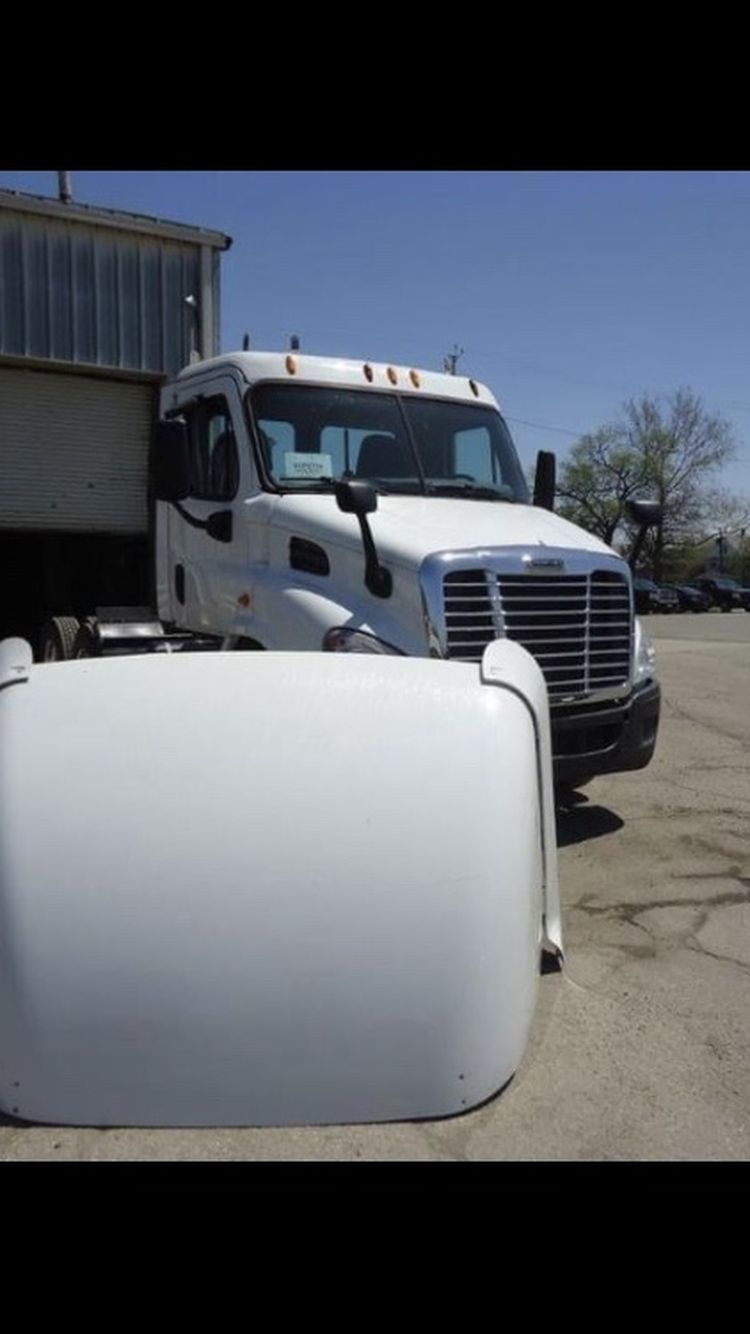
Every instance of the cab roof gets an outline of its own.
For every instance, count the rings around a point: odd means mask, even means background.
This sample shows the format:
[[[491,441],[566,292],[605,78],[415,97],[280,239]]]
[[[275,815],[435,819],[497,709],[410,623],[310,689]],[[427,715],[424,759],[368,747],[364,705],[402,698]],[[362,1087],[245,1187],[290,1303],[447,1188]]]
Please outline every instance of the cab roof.
[[[497,406],[496,399],[486,387],[472,378],[400,365],[316,356],[297,351],[285,352],[241,351],[194,363],[180,372],[178,379],[182,381],[222,368],[235,368],[249,384],[269,380],[331,385],[442,397]]]

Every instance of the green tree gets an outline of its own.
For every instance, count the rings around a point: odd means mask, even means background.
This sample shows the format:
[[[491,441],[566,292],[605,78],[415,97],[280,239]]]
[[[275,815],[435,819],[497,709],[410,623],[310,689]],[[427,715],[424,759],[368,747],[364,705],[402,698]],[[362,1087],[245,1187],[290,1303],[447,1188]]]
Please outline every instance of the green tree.
[[[609,425],[583,436],[572,447],[562,466],[556,492],[558,513],[595,534],[608,544],[612,544],[615,534],[627,520],[627,500],[644,494],[642,461],[629,444],[623,426]]]
[[[706,410],[697,394],[683,387],[667,398],[644,394],[623,404],[621,420],[582,437],[572,448],[561,469],[558,491],[560,513],[611,543],[618,529],[627,529],[627,500],[643,496],[660,501],[664,520],[650,537],[649,554],[656,579],[661,578],[665,547],[682,544],[697,531],[705,515],[708,498],[706,484],[735,454],[736,447],[729,421]]]

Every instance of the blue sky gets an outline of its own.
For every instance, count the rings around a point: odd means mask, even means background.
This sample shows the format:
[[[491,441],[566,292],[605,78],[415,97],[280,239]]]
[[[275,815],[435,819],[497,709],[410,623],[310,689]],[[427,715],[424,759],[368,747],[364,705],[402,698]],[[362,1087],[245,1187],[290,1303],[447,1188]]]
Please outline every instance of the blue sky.
[[[739,459],[716,482],[750,499],[750,172],[108,172],[72,171],[75,199],[193,223],[230,233],[234,243],[222,262],[222,348],[239,347],[247,331],[255,348],[279,348],[296,332],[306,351],[438,368],[456,343],[465,350],[457,369],[490,385],[502,405],[525,465],[541,446],[564,456],[576,436],[616,418],[623,399],[646,390],[666,394],[686,384],[701,396],[707,408],[729,418],[737,438]],[[0,172],[0,186],[55,195],[57,172]]]

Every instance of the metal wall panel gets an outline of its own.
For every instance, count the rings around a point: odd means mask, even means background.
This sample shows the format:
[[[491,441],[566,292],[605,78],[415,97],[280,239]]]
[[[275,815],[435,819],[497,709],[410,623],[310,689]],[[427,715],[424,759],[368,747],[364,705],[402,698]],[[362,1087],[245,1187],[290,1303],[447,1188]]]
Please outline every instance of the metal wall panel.
[[[172,375],[189,361],[192,349],[201,345],[195,311],[185,304],[185,297],[201,298],[200,245],[165,238],[61,219],[3,208],[0,212],[0,356],[29,357]],[[212,257],[214,311],[204,338],[213,341],[206,354],[218,352],[218,310],[219,252]]]
[[[122,533],[142,533],[147,527],[146,491],[148,446],[155,407],[154,386],[96,377],[0,367],[0,529]]]

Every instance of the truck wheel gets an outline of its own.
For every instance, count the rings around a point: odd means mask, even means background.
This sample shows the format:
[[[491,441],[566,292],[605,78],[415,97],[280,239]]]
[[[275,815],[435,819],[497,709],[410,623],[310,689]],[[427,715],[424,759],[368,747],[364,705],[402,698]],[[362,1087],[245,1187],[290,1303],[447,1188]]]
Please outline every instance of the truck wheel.
[[[80,659],[98,656],[98,643],[93,623],[89,621],[84,621],[80,625],[76,635],[71,656],[75,659]]]
[[[40,655],[40,661],[45,662],[66,661],[72,658],[74,645],[80,624],[76,617],[53,617],[43,628],[40,639],[41,648]]]

